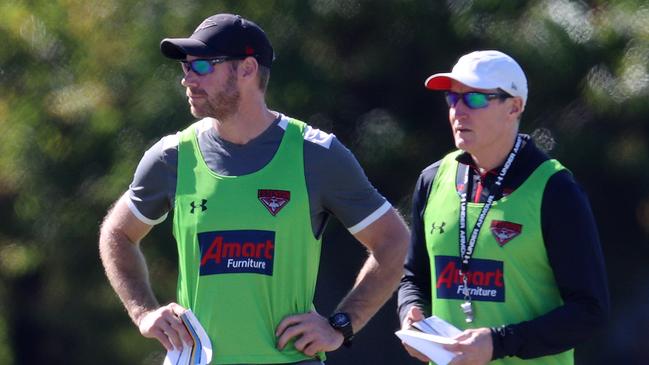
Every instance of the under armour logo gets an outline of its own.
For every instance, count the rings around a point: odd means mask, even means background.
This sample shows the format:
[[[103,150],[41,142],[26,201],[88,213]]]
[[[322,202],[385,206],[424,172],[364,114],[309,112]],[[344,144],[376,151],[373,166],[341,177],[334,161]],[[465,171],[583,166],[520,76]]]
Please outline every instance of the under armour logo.
[[[202,209],[200,210],[203,211],[207,210],[207,206],[206,205],[207,201],[206,199],[202,199],[200,205],[198,206]],[[194,201],[193,201],[190,203],[191,209],[190,213],[193,214],[197,206],[196,205]]]
[[[434,233],[435,230],[438,229],[440,234],[444,233],[444,230],[445,222],[442,222],[441,225],[437,226],[436,225],[434,221],[431,227],[431,234]]]

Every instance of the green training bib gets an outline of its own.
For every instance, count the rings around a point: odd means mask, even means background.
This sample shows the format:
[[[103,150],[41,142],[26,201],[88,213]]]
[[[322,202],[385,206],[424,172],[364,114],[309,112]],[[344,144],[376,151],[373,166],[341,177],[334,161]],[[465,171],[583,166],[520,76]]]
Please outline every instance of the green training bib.
[[[459,274],[460,265],[459,252],[459,212],[460,198],[456,188],[456,178],[458,163],[455,159],[459,151],[448,155],[443,159],[432,186],[424,216],[426,242],[432,278],[432,314],[444,319],[461,329],[499,326],[530,320],[546,313],[563,304],[546,252],[541,229],[541,203],[546,183],[553,174],[565,168],[557,161],[549,160],[540,165],[526,181],[511,194],[494,202],[480,231],[468,271],[468,290],[471,295],[475,316],[473,323],[466,323],[460,304],[464,302],[464,285]],[[495,364],[509,365],[518,364],[573,364],[573,350],[558,354],[529,360],[511,357],[491,362]],[[471,232],[484,204],[467,203],[467,233]]]
[[[277,326],[285,316],[312,311],[321,247],[321,242],[313,236],[304,172],[303,149],[305,124],[297,120],[285,119],[279,124],[286,123],[286,131],[274,158],[261,170],[242,176],[220,176],[208,168],[199,150],[196,133],[197,123],[181,132],[178,153],[178,174],[173,227],[179,254],[178,302],[182,305],[192,309],[210,337],[213,347],[213,364],[266,363],[284,363],[301,361],[309,358],[295,349],[292,342],[282,351],[277,350],[275,331]]]

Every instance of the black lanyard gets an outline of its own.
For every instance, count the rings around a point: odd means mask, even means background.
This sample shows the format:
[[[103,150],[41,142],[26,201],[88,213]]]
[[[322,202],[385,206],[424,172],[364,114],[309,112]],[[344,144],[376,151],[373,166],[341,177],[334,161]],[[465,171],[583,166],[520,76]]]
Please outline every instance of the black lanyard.
[[[468,279],[467,275],[470,261],[473,255],[474,250],[480,230],[492,205],[496,195],[498,195],[502,189],[502,183],[505,177],[516,157],[521,147],[524,138],[519,134],[516,139],[515,143],[506,160],[501,168],[495,181],[489,189],[489,194],[473,229],[467,246],[467,197],[469,173],[469,167],[466,171],[464,181],[464,190],[461,195],[459,227],[459,240],[461,264],[461,268],[459,274],[463,281],[463,293],[465,301],[460,306],[466,317],[465,319],[467,323],[472,323],[474,319],[474,313],[471,301],[470,291],[468,287]]]
[[[469,168],[467,168],[465,176],[465,189],[461,194],[459,228],[459,241],[461,264],[460,274],[464,279],[466,285],[466,276],[471,258],[472,258],[479,233],[496,196],[502,189],[502,183],[505,177],[516,157],[521,147],[524,138],[519,134],[512,149],[505,162],[501,168],[495,181],[489,190],[489,194],[473,229],[467,246],[467,194],[468,186]]]

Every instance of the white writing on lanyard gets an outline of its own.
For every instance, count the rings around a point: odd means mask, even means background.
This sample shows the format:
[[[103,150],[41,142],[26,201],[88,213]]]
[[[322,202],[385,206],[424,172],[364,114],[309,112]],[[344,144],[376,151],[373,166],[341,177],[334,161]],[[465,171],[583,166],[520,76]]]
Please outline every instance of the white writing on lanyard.
[[[502,183],[517,155],[523,142],[523,137],[518,135],[514,145],[501,169],[495,181],[489,190],[489,194],[477,220],[467,244],[467,192],[469,169],[466,172],[464,181],[465,191],[461,193],[459,228],[459,240],[461,263],[460,275],[463,281],[463,292],[465,301],[460,306],[465,315],[467,324],[473,322],[475,316],[474,313],[468,286],[468,279],[466,274],[477,242],[477,237],[496,196],[502,189]]]

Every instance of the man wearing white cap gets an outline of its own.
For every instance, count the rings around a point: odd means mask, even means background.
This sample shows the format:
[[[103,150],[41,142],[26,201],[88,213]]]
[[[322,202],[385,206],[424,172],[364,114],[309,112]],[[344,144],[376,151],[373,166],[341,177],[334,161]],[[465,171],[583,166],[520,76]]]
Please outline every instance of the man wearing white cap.
[[[399,288],[399,313],[403,329],[431,314],[452,323],[463,331],[447,349],[458,354],[450,364],[485,364],[491,361],[500,364],[573,364],[573,347],[602,328],[608,319],[609,301],[604,261],[592,213],[586,196],[567,169],[537,148],[528,135],[519,134],[519,123],[527,101],[528,89],[524,72],[515,60],[500,51],[476,51],[461,57],[450,73],[439,73],[428,78],[424,84],[428,89],[444,91],[449,108],[449,120],[457,150],[422,171],[413,194],[412,233],[410,248],[404,265],[405,273]],[[430,361],[424,355],[404,344],[411,355],[425,362]]]

